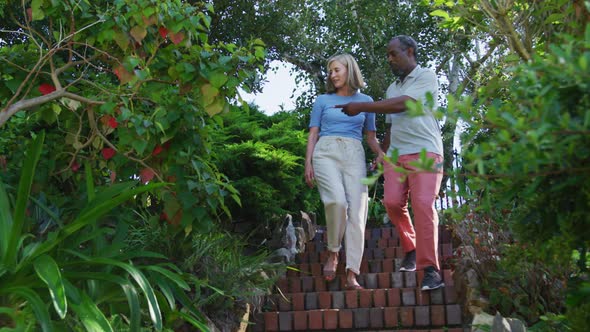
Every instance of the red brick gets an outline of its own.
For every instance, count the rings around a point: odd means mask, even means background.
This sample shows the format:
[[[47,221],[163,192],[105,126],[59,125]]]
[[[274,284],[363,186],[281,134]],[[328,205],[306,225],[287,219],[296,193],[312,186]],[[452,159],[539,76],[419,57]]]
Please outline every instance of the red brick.
[[[390,278],[391,274],[392,273],[380,273],[377,275],[378,281],[378,287],[383,289],[390,288],[391,282]],[[385,260],[384,262],[384,267],[385,265]]]
[[[294,278],[290,278],[290,292],[293,293],[300,293],[301,291],[301,282],[300,278],[296,277],[292,277]]]
[[[314,277],[314,281],[315,291],[317,292],[321,292],[326,291],[326,282],[324,278],[322,277]]]
[[[287,269],[287,277],[295,277],[299,275],[299,272],[293,269]]]
[[[309,329],[314,330],[322,330],[323,328],[323,312],[320,310],[312,310],[308,312],[309,325]]]
[[[416,304],[419,305],[429,305],[430,303],[430,292],[426,292],[419,290],[421,289],[416,289]]]
[[[403,249],[402,251],[400,247],[399,249],[399,238],[398,238],[394,236],[394,237],[388,239],[388,247],[396,247],[396,257],[401,258],[403,257]]]
[[[278,312],[265,312],[264,314],[264,318],[265,330],[268,331],[277,331],[279,330],[278,319]]]
[[[292,306],[292,310],[295,311],[301,311],[305,310],[305,293],[295,293],[291,295]]]
[[[395,264],[394,259],[390,258],[384,258],[382,262],[382,272],[386,272],[388,273],[395,272]]]
[[[312,275],[312,276],[317,277],[322,276],[322,265],[319,263],[311,263],[310,266],[310,271]]]
[[[320,260],[319,259],[320,253],[316,252],[309,252],[311,253],[307,253],[307,262],[312,263],[316,263],[321,264]]]
[[[453,273],[453,271],[449,269],[444,269],[443,272],[443,279],[446,287],[447,286],[454,286]]]
[[[388,248],[384,248],[384,257],[386,258],[390,258],[392,259],[396,257],[396,248],[394,247],[386,247]]]
[[[431,308],[431,324],[434,326],[444,326],[445,324],[445,309],[443,305],[432,305]]]
[[[364,308],[368,308],[372,306],[372,300],[373,290],[369,289],[362,289],[364,290],[359,290],[359,307]]]
[[[374,307],[375,307],[379,308],[388,306],[387,305],[386,298],[386,290],[384,289],[376,289],[373,291],[373,295]]]
[[[382,227],[381,230],[381,238],[386,239],[392,238],[391,237],[391,227]]]
[[[400,315],[401,325],[405,327],[410,327],[414,325],[414,311],[413,307],[401,307],[400,310]]]
[[[378,240],[378,247],[381,248],[387,248],[388,246],[388,239],[387,239],[382,238]]]
[[[422,327],[431,325],[430,324],[430,310],[429,306],[417,306],[413,309],[415,309],[415,320],[416,326],[422,326]]]
[[[360,268],[360,272],[363,273],[369,273],[369,265],[367,260],[362,260],[361,263]]]
[[[289,281],[288,280],[286,277],[280,277],[277,282],[276,284],[277,288],[279,288],[281,292],[288,292]]]
[[[291,294],[286,294],[283,296],[284,295],[279,295],[278,300],[278,307],[279,311],[290,311],[292,308]]]
[[[338,316],[339,310],[334,310],[333,309],[329,310],[323,311],[324,323],[324,329],[327,330],[333,330],[337,328],[338,328]]]
[[[332,304],[332,295],[328,292],[319,292],[318,295],[319,308],[322,309],[330,309]]]
[[[310,272],[310,265],[307,263],[301,263],[303,264],[299,264],[299,276],[305,276],[309,274]]]
[[[388,289],[387,292],[387,296],[388,306],[391,307],[398,307],[401,305],[401,301],[400,290],[395,288],[393,289]]]
[[[293,314],[293,318],[294,330],[308,330],[308,313],[305,311],[295,311]]]
[[[457,303],[457,291],[455,287],[456,286],[446,286],[445,284],[444,291],[444,302],[447,304],[452,304]]]
[[[399,319],[398,314],[399,309],[396,307],[387,307],[385,308],[384,309],[384,319],[385,327],[397,327]]]
[[[353,314],[352,310],[351,310],[344,309],[339,311],[338,315],[339,319],[339,327],[342,328],[346,328],[350,329],[353,328]]]
[[[357,291],[345,291],[345,295],[346,307],[349,308],[358,308],[358,295]]]

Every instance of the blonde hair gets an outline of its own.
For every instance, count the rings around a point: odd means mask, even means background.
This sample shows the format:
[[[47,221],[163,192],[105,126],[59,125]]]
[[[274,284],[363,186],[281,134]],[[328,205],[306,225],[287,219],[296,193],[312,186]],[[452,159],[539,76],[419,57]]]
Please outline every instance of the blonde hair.
[[[357,91],[365,86],[365,84],[359,67],[355,59],[349,54],[344,53],[333,56],[327,60],[327,69],[329,73],[329,68],[333,61],[337,61],[343,64],[347,69],[348,76],[346,80],[347,85],[351,90]],[[326,81],[326,91],[329,93],[335,93],[336,89],[330,79],[328,73],[328,78]]]

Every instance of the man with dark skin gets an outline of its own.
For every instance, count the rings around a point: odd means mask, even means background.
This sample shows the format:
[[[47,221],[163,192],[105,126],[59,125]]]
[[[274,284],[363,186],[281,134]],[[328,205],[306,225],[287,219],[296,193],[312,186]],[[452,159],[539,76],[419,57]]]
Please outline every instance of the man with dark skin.
[[[342,108],[342,112],[350,116],[355,116],[361,112],[380,113],[386,114],[386,122],[390,127],[385,134],[383,148],[390,157],[395,150],[399,156],[394,165],[388,162],[383,162],[383,153],[379,153],[376,162],[384,165],[384,196],[383,203],[390,218],[398,231],[405,255],[399,271],[424,270],[424,277],[421,282],[422,290],[430,290],[444,287],[439,271],[438,246],[438,215],[434,205],[442,178],[443,149],[440,128],[434,116],[432,106],[428,105],[428,95],[436,102],[438,91],[438,81],[436,75],[432,70],[419,66],[416,61],[417,43],[409,36],[402,35],[392,38],[387,47],[387,58],[392,72],[398,79],[388,87],[385,100],[373,102],[352,103],[335,106]],[[419,170],[414,165],[424,151],[427,157],[434,160],[435,169],[429,171]],[[418,116],[409,114],[406,102],[415,102],[422,103],[424,113]],[[411,198],[415,225],[412,222],[408,209],[408,203]],[[396,172],[395,167],[402,167],[405,172]]]

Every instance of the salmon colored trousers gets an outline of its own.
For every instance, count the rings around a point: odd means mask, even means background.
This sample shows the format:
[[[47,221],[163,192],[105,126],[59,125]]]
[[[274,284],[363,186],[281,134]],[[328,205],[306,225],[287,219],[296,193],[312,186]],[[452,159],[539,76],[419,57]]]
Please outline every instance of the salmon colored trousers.
[[[439,270],[438,243],[438,228],[439,220],[434,204],[439,191],[443,173],[442,163],[443,157],[434,153],[427,153],[427,157],[434,160],[434,168],[432,172],[419,171],[409,163],[420,159],[420,154],[401,155],[395,165],[410,172],[406,174],[395,171],[392,163],[384,162],[384,196],[383,203],[390,219],[395,226],[399,234],[402,248],[406,253],[416,249],[416,270],[421,270],[428,266],[432,266]],[[410,200],[414,219],[414,226],[408,209],[408,200]]]

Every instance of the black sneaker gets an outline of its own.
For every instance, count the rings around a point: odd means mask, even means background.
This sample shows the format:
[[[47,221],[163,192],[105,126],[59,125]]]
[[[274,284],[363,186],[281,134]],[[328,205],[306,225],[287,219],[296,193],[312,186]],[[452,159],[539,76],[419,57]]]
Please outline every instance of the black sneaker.
[[[440,276],[438,271],[433,267],[429,266],[425,268],[424,273],[424,277],[422,281],[422,286],[421,290],[432,290],[440,288],[445,286]]]
[[[416,252],[417,251],[413,250],[411,251],[406,253],[404,259],[403,259],[400,267],[400,271],[411,272],[416,270]]]

